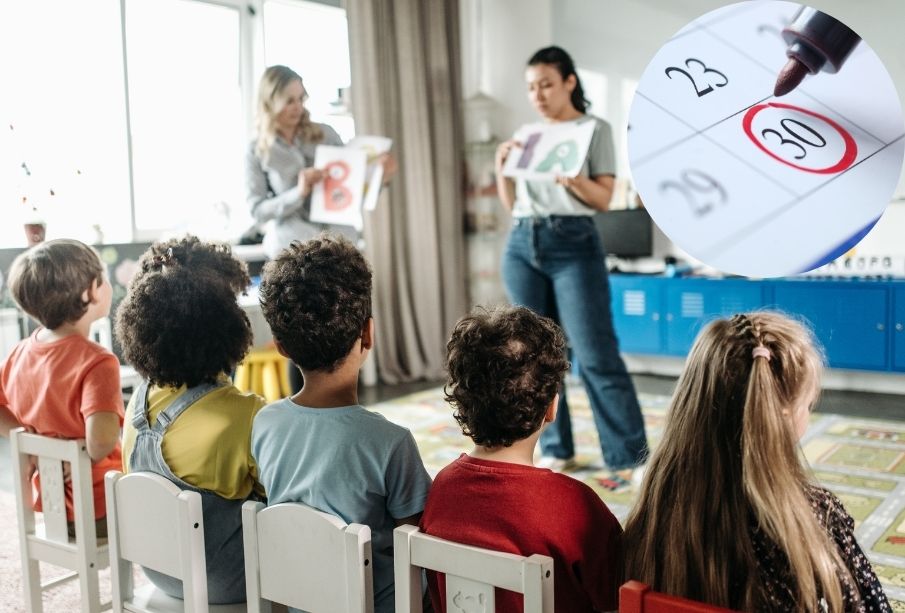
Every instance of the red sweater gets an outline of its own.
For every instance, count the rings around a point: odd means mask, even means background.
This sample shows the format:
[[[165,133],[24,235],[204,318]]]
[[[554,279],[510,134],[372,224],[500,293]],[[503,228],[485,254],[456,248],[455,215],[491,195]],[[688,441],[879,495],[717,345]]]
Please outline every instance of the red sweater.
[[[476,459],[463,453],[459,458],[441,471],[435,479],[427,500],[420,526],[423,532],[447,540],[498,551],[523,555],[541,554],[552,557],[554,564],[554,593],[556,613],[617,610],[617,594],[622,572],[622,530],[618,522],[601,500],[588,486],[570,477],[535,467]],[[496,609],[498,613],[522,612],[523,597],[513,592],[496,589]],[[446,612],[444,576],[428,572],[428,582],[435,611]]]

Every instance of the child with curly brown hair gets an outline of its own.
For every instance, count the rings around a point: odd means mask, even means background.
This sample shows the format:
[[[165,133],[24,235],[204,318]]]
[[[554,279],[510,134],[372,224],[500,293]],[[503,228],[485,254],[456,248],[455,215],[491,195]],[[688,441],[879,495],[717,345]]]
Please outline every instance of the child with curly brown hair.
[[[271,328],[278,350],[298,365],[304,376],[304,387],[293,396],[268,405],[254,420],[252,447],[270,503],[299,502],[342,518],[344,522],[368,525],[372,534],[374,611],[387,613],[394,611],[393,529],[400,524],[417,524],[431,483],[410,431],[359,405],[357,392],[359,371],[373,344],[374,328],[371,312],[371,271],[363,256],[348,240],[327,234],[303,243],[296,242],[265,266],[260,292],[263,313]]]
[[[455,408],[455,418],[475,446],[469,454],[464,454],[437,474],[421,519],[422,532],[459,543],[523,555],[541,554],[554,558],[554,609],[558,612],[583,612],[616,610],[617,592],[622,574],[622,530],[611,512],[589,486],[568,476],[533,466],[534,454],[542,429],[555,419],[560,382],[567,369],[564,334],[553,321],[522,307],[499,307],[489,311],[479,309],[458,321],[447,346],[447,371],[446,399]],[[522,612],[522,595],[496,589],[496,612]],[[435,611],[446,611],[444,577],[428,572],[428,582]]]
[[[200,241],[193,236],[156,243],[140,258],[138,271],[116,313],[116,332],[127,360],[145,380],[131,397],[126,416],[123,442],[124,472],[149,471],[164,476],[184,490],[197,491],[202,495],[209,603],[245,602],[245,588],[241,512],[243,502],[263,495],[250,447],[252,421],[265,402],[255,394],[239,392],[227,376],[246,353],[253,339],[249,320],[237,303],[237,295],[250,284],[245,264],[233,256],[228,245]],[[145,572],[154,584],[171,596],[182,597],[182,582],[146,568]]]

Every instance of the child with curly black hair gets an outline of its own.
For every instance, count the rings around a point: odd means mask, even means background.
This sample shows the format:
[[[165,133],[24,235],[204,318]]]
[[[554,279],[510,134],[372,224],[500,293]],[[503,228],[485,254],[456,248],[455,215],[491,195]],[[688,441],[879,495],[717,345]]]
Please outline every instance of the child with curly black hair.
[[[209,603],[245,602],[245,588],[241,514],[242,503],[263,494],[250,448],[252,421],[265,402],[255,394],[239,392],[227,376],[246,353],[253,339],[249,320],[237,303],[237,294],[247,287],[249,279],[245,264],[233,256],[228,245],[200,241],[193,236],[156,243],[139,259],[139,271],[130,284],[127,295],[117,310],[116,332],[127,360],[145,380],[131,397],[126,415],[123,442],[124,471],[149,471],[162,475],[183,489],[202,494]],[[153,583],[170,595],[182,598],[182,582],[148,569],[144,570]]]
[[[440,538],[474,546],[523,555],[543,554],[554,558],[554,611],[581,612],[616,610],[617,591],[622,575],[622,530],[611,512],[589,486],[568,476],[533,466],[533,456],[542,429],[555,419],[560,383],[567,369],[564,334],[554,322],[523,307],[499,307],[488,311],[480,309],[459,320],[447,345],[448,382],[444,390],[464,434],[474,440],[475,448],[439,472],[435,480],[421,520],[422,531]],[[444,577],[428,572],[428,582],[435,611],[446,611]],[[522,595],[497,589],[496,612],[523,611]]]
[[[305,379],[303,389],[293,396],[269,405],[255,417],[251,449],[260,469],[261,480],[268,493],[268,503],[299,502],[342,518],[345,522],[369,525],[372,535],[374,601],[376,613],[394,611],[393,528],[404,523],[417,524],[431,483],[410,432],[358,404],[357,386],[360,369],[373,344],[374,328],[371,310],[371,271],[363,256],[348,240],[328,234],[302,243],[296,242],[265,266],[260,296],[263,313],[271,328],[278,350],[299,366]]]

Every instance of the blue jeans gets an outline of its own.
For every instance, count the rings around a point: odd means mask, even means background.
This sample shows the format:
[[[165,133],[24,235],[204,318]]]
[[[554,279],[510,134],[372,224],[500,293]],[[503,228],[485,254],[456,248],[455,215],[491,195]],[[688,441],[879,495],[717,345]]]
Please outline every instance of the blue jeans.
[[[646,461],[648,449],[643,420],[634,387],[619,352],[610,309],[610,294],[603,249],[592,218],[577,216],[515,218],[503,258],[502,273],[508,296],[512,303],[525,306],[560,323],[579,365],[581,377],[587,391],[605,462],[610,470],[619,470],[634,467]],[[574,457],[574,442],[565,391],[560,396],[556,420],[541,434],[542,454],[562,458]]]

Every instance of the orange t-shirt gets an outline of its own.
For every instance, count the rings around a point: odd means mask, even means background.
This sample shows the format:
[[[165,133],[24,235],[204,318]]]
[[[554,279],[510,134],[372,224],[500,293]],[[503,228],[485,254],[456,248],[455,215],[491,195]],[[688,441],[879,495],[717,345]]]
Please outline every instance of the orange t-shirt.
[[[121,426],[124,412],[120,380],[120,367],[116,355],[77,333],[52,342],[39,342],[36,333],[21,341],[0,366],[0,405],[7,406],[20,423],[34,429],[38,434],[65,439],[86,438],[86,419],[92,414],[105,411],[117,413]],[[119,443],[112,453],[92,466],[95,518],[105,517],[104,475],[110,470],[122,470],[121,448]],[[37,475],[34,481],[35,510],[41,511]],[[73,519],[71,491],[67,488],[66,499],[68,518]]]

